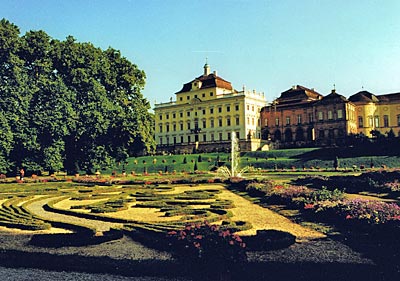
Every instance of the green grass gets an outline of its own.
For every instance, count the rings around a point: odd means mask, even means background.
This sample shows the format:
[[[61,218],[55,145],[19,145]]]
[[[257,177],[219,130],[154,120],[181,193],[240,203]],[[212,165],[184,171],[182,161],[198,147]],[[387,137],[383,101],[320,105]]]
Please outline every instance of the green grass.
[[[300,148],[298,149],[288,149],[265,151],[260,151],[241,153],[239,165],[239,169],[250,166],[256,169],[271,170],[314,168],[320,170],[333,169],[333,160],[337,155],[339,158],[339,167],[345,169],[353,169],[355,166],[358,170],[362,166],[369,168],[372,162],[375,168],[385,166],[391,168],[400,167],[400,157],[393,155],[378,155],[366,150],[363,156],[362,151],[349,148]],[[111,174],[114,170],[117,174],[121,174],[125,170],[129,174],[133,171],[137,176],[146,173],[179,173],[183,172],[188,173],[194,172],[195,162],[199,171],[209,171],[217,165],[225,165],[230,167],[230,153],[207,153],[203,154],[175,155],[134,157],[128,158],[126,163],[122,163],[118,164],[114,167],[102,171],[103,174]]]

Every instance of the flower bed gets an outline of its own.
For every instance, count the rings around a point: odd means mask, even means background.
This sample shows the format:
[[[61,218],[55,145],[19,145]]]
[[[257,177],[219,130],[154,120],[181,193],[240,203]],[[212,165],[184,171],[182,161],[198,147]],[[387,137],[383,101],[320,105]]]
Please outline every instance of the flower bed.
[[[222,228],[216,225],[212,225],[207,222],[203,224],[193,224],[187,225],[181,230],[168,232],[167,237],[171,246],[171,250],[180,261],[186,264],[196,274],[208,274],[208,276],[203,276],[204,280],[217,280],[217,276],[222,273],[228,273],[243,265],[247,261],[247,257],[245,249],[246,245],[238,235],[232,234],[230,230]]]
[[[362,228],[367,231],[389,231],[400,232],[400,208],[398,204],[394,203],[386,203],[381,201],[363,200],[359,199],[351,200],[345,200],[343,192],[338,189],[328,190],[325,186],[318,190],[313,190],[305,186],[285,185],[277,185],[271,188],[265,189],[264,194],[266,201],[271,204],[283,204],[293,208],[298,209],[308,218],[353,228],[355,227]],[[322,177],[317,180],[328,181]],[[250,196],[253,193],[249,192]]]

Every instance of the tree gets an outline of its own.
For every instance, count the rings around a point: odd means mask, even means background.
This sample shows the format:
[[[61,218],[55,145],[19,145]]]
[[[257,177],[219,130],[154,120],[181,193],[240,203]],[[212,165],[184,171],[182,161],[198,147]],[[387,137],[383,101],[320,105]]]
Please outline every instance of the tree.
[[[10,171],[22,166],[31,171],[44,170],[55,171],[65,169],[70,173],[75,173],[80,169],[89,173],[110,166],[119,161],[124,161],[128,156],[152,152],[156,146],[153,137],[153,115],[149,113],[150,105],[141,93],[145,84],[145,73],[121,55],[119,51],[110,48],[104,51],[88,43],[78,43],[72,36],[68,36],[65,41],[54,40],[43,31],[30,31],[20,38],[18,27],[4,19],[0,21],[0,110],[1,114],[0,119],[2,136],[0,138],[0,171]]]

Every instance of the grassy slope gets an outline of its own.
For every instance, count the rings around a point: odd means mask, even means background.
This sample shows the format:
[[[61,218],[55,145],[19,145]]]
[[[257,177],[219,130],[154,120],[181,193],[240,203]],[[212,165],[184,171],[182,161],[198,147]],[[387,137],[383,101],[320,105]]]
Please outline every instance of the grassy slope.
[[[272,170],[277,169],[290,169],[294,167],[297,169],[315,167],[313,168],[333,169],[333,160],[336,156],[339,157],[339,164],[341,168],[345,168],[352,169],[353,166],[359,167],[363,165],[368,169],[373,162],[374,167],[378,168],[384,165],[391,168],[400,167],[400,157],[395,155],[378,155],[366,150],[362,151],[351,148],[303,148],[299,149],[293,149],[262,151],[242,153],[240,159],[240,167],[251,166],[256,168]],[[104,174],[111,174],[113,170],[119,174],[124,170],[128,173],[133,171],[137,174],[143,174],[145,170],[149,173],[155,173],[168,171],[170,173],[174,171],[179,172],[193,172],[196,161],[197,167],[199,171],[208,171],[216,165],[217,158],[220,160],[219,165],[224,164],[230,166],[229,159],[230,153],[208,153],[206,154],[201,154],[158,156],[130,157],[126,164],[122,163],[102,172]],[[201,163],[199,160],[199,155],[201,158]]]

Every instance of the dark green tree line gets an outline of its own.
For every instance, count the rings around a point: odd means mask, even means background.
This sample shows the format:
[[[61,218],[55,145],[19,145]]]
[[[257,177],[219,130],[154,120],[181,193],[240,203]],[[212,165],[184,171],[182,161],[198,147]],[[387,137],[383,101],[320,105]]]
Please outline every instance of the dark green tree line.
[[[43,31],[30,31],[21,37],[18,27],[3,18],[0,22],[0,173],[11,173],[22,167],[33,172],[44,170],[52,171],[67,170],[70,174],[80,170],[91,172],[113,165],[117,161],[124,161],[128,156],[153,151],[155,144],[153,137],[153,115],[149,113],[150,105],[141,93],[145,84],[145,73],[121,55],[120,51],[110,48],[102,50],[89,43],[78,43],[71,35],[63,41],[53,39]]]

